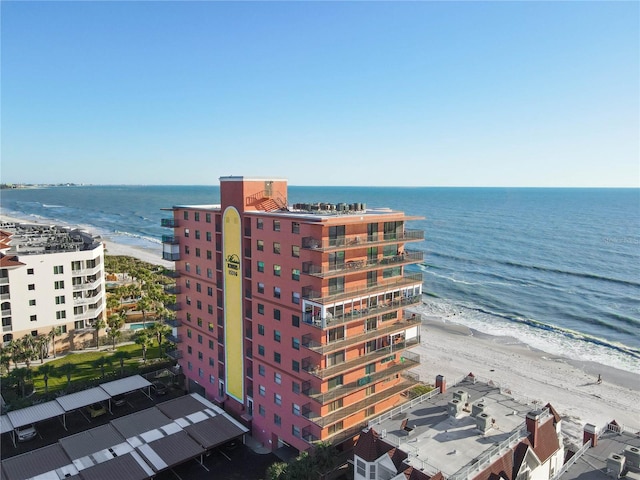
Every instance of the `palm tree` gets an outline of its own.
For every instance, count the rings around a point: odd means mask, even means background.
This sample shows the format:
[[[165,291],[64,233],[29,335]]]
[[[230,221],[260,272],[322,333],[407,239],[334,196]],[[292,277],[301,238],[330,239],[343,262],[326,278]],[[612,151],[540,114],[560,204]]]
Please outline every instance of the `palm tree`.
[[[152,324],[148,329],[151,334],[155,336],[158,343],[159,353],[159,357],[163,356],[162,355],[162,343],[163,337],[165,337],[171,333],[171,328],[164,324],[159,322]]]
[[[149,335],[148,331],[144,330],[139,330],[135,338],[135,343],[141,346],[142,350],[143,361],[146,365],[147,357],[147,351],[152,341],[151,337]]]
[[[34,341],[35,351],[40,360],[42,365],[44,363],[44,359],[48,354],[48,350],[49,340],[48,335],[40,334],[35,337]]]
[[[96,348],[98,351],[99,347],[99,332],[107,326],[105,322],[101,317],[94,322],[93,327],[95,331],[96,337]]]
[[[8,375],[10,368],[10,364],[12,357],[10,352],[7,348],[3,348],[1,349],[0,350],[0,368],[3,373],[7,373]]]
[[[146,325],[146,312],[150,310],[152,307],[152,303],[151,301],[148,297],[144,296],[138,300],[137,305],[137,309],[141,311],[143,316],[143,325]]]
[[[44,383],[45,387],[45,394],[48,393],[48,382],[50,377],[54,377],[59,375],[58,369],[49,363],[40,366],[37,371],[37,372],[43,376]]]
[[[11,359],[14,363],[14,369],[18,367],[19,362],[23,361],[23,352],[22,345],[20,340],[12,340],[9,344],[7,348],[9,352]]]
[[[99,358],[92,362],[92,366],[95,368],[99,368],[101,372],[101,377],[104,378],[105,376],[105,369],[107,365],[111,366],[112,365],[111,358],[104,356],[99,357]]]
[[[124,361],[131,358],[131,356],[128,352],[121,350],[119,350],[114,353],[111,358],[114,359],[119,360],[120,366],[120,375],[123,376],[124,374]]]
[[[53,355],[56,359],[56,355],[55,340],[57,336],[61,336],[63,332],[61,326],[55,326],[57,327],[53,327],[51,331],[49,332],[48,336],[51,342],[53,350]]]
[[[23,354],[22,359],[25,363],[28,370],[30,368],[31,360],[34,358],[36,351],[35,337],[30,334],[25,334],[20,340]]]
[[[76,364],[66,362],[58,367],[58,370],[60,374],[66,376],[68,382],[67,384],[67,388],[69,388],[71,380],[72,375],[76,369]]]
[[[117,338],[121,337],[121,333],[120,329],[124,326],[124,321],[121,315],[115,314],[109,315],[108,322],[107,321],[109,327],[108,334],[109,338],[112,340],[112,344],[114,351]]]
[[[116,294],[108,294],[106,303],[108,311],[113,311],[117,309],[121,304],[121,303]]]
[[[20,390],[22,397],[25,397],[25,389],[27,381],[32,377],[32,371],[28,368],[23,367],[21,368],[16,368],[11,372],[11,376],[17,384]]]

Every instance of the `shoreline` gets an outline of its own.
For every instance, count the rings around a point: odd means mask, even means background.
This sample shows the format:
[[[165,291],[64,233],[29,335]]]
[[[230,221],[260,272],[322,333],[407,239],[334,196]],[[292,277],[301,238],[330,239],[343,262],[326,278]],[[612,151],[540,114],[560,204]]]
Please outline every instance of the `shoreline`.
[[[421,355],[421,365],[412,371],[420,374],[421,380],[434,384],[436,375],[444,375],[449,388],[471,372],[482,381],[490,381],[511,393],[514,398],[535,405],[551,404],[563,418],[563,431],[573,442],[580,443],[584,426],[588,422],[601,428],[613,420],[636,431],[640,431],[640,375],[593,362],[579,361],[556,355],[550,355],[543,351],[533,348],[513,337],[501,337],[477,332],[463,325],[434,316],[423,315],[420,346],[411,350]],[[597,383],[598,375],[602,375],[602,384]]]

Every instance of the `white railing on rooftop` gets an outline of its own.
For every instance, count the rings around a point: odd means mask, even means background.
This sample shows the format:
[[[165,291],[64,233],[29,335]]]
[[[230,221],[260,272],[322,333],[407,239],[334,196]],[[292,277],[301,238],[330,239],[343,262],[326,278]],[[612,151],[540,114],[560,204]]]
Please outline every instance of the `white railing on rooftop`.
[[[440,393],[440,388],[438,387],[431,391],[402,404],[401,406],[395,408],[368,422],[368,427],[370,428],[375,425],[377,425],[388,419],[390,419],[394,416],[405,411],[410,409],[424,401],[429,399]]]
[[[577,451],[575,453],[562,467],[550,480],[558,480],[562,475],[566,473],[571,466],[575,464],[578,460],[591,446],[591,441],[588,441]]]

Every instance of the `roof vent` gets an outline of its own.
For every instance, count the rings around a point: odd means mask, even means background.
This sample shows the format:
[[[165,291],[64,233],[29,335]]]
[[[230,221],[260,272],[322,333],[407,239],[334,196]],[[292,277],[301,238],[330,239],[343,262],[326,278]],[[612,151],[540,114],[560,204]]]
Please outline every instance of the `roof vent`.
[[[611,453],[607,459],[606,466],[608,473],[614,478],[619,478],[625,468],[625,457],[621,455],[615,453]]]
[[[486,433],[493,425],[493,419],[486,413],[481,413],[476,416],[476,426],[478,430],[482,433]]]
[[[448,415],[453,418],[455,418],[460,415],[464,407],[464,402],[458,399],[454,399],[450,401],[449,400],[447,407]]]
[[[482,399],[472,404],[471,416],[474,417],[484,412],[486,407]]]
[[[627,445],[624,450],[624,456],[626,460],[626,464],[631,467],[638,469],[640,468],[640,449],[631,445]]]

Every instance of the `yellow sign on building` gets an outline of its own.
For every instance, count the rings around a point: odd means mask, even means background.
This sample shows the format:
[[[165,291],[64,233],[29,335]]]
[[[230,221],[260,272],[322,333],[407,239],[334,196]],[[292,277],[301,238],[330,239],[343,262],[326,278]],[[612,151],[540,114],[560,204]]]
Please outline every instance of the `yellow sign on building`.
[[[242,245],[242,236],[241,221],[239,213],[234,207],[228,207],[225,211],[223,217],[223,255],[224,287],[224,304],[225,362],[226,377],[225,388],[228,395],[241,403],[244,403],[244,364],[243,341],[243,296],[241,251]]]

